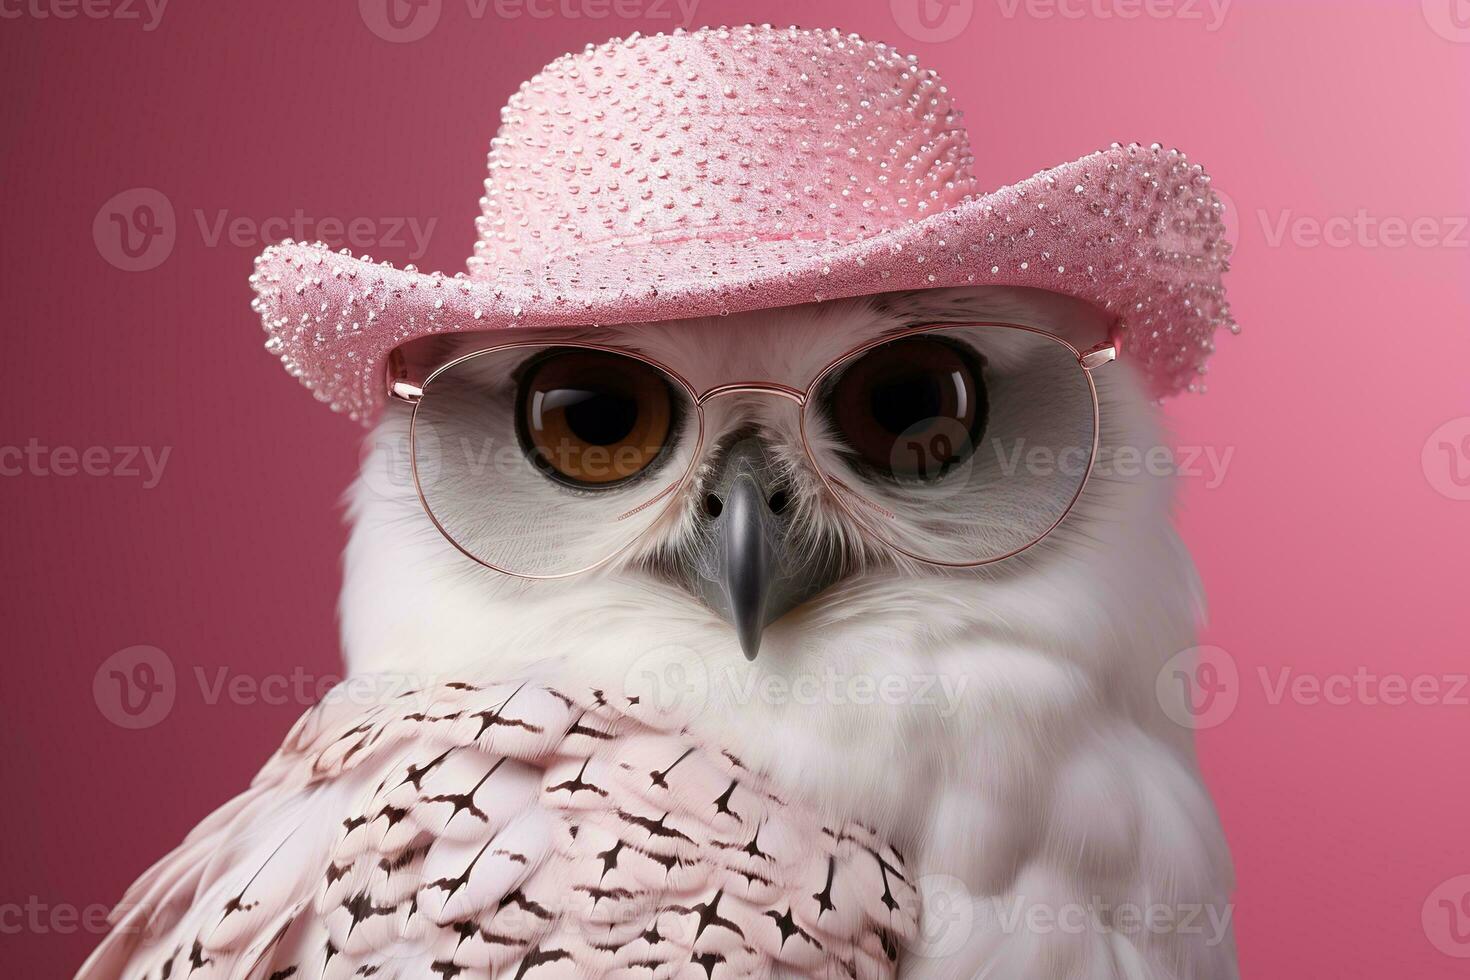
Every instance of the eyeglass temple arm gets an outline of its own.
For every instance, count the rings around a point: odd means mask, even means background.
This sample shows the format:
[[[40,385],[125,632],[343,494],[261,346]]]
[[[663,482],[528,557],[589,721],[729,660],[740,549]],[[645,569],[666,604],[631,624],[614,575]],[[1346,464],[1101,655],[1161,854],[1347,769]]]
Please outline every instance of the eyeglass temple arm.
[[[403,348],[399,347],[390,352],[385,367],[384,382],[389,398],[412,405],[416,404],[422,397],[424,374],[413,370]]]
[[[1115,360],[1122,354],[1121,323],[1115,319],[1110,326],[1107,340],[1081,353],[1080,362],[1083,368],[1089,372]]]
[[[411,405],[416,403],[422,398],[423,392],[422,388],[408,381],[399,379],[391,382],[389,386],[389,394],[391,398],[407,403]]]

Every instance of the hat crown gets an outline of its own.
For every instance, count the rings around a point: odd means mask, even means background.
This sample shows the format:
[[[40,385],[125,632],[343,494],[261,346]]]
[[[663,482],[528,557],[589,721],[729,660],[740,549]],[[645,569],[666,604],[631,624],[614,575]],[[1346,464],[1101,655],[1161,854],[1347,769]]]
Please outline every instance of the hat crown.
[[[970,147],[960,119],[938,77],[890,47],[836,31],[741,27],[615,40],[557,60],[523,85],[502,111],[502,125],[492,144],[471,275],[493,279],[498,268],[521,268],[555,258],[643,243],[684,239],[850,243],[949,209],[976,195]]]

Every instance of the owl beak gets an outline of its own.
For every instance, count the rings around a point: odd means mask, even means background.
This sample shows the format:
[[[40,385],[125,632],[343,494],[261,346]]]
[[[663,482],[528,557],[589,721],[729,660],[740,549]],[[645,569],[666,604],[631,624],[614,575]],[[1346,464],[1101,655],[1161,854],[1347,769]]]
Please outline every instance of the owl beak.
[[[755,660],[765,627],[839,579],[841,568],[834,549],[812,548],[810,535],[796,525],[799,510],[764,445],[756,438],[747,438],[731,447],[705,485],[700,517],[702,526],[699,545],[690,553],[687,568],[691,590],[734,627],[745,658]],[[798,539],[808,546],[798,549],[793,546]]]

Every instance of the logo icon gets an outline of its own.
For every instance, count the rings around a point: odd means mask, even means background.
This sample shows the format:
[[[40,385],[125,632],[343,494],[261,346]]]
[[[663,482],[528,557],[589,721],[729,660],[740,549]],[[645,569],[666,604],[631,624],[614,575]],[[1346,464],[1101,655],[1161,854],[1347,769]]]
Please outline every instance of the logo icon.
[[[121,728],[135,730],[150,728],[162,721],[171,712],[176,696],[176,682],[174,666],[167,654],[154,646],[140,645],[123,649],[108,657],[95,672],[93,682],[93,696],[98,709],[105,718]]]
[[[973,16],[975,4],[974,0],[890,0],[891,12],[897,26],[908,36],[917,41],[929,43],[938,43],[954,39],[967,28]]]
[[[658,716],[674,715],[686,721],[699,715],[708,704],[711,684],[710,673],[699,655],[687,647],[669,645],[656,648],[642,655],[632,663],[624,678],[624,695],[634,703],[633,713],[648,712]]]
[[[918,934],[905,948],[917,956],[933,959],[942,959],[958,953],[970,937],[974,927],[974,906],[962,880],[947,874],[929,874],[918,879],[921,915]]]
[[[1222,204],[1222,219],[1225,224],[1225,229],[1224,239],[1231,247],[1232,254],[1238,251],[1241,231],[1241,218],[1233,198],[1223,191],[1212,185],[1213,192]]]
[[[1470,43],[1470,0],[1422,0],[1422,10],[1425,20],[1434,32],[1447,40],[1458,43]]]
[[[1156,676],[1156,696],[1166,715],[1177,724],[1195,730],[1213,728],[1227,720],[1233,713],[1239,701],[1240,687],[1238,669],[1232,656],[1222,648],[1211,646],[1199,646],[1180,651],[1170,658]]]
[[[407,428],[376,431],[360,445],[359,472],[361,484],[382,499],[398,499],[415,494],[414,464],[416,455],[419,468],[419,478],[427,489],[438,483],[442,470],[442,446],[436,433],[431,426],[421,426],[411,439]],[[466,465],[456,470],[456,475],[484,476],[484,471],[494,464],[493,443],[480,450],[466,442],[458,448],[467,454]]]
[[[392,43],[408,43],[420,40],[429,34],[438,23],[442,10],[442,0],[359,0],[359,11],[365,25],[378,37]]]
[[[920,420],[900,433],[890,452],[890,468],[896,473],[910,473],[929,481],[925,489],[925,500],[932,503],[977,491],[975,481],[982,475],[975,472],[977,450],[973,444],[970,431],[958,420],[946,416]],[[860,506],[865,501],[859,497]]]
[[[1421,912],[1421,921],[1426,936],[1439,951],[1450,957],[1465,959],[1470,958],[1470,873],[1449,879],[1434,889],[1426,899]]]
[[[176,240],[176,224],[173,206],[165,195],[153,188],[137,187],[120,192],[104,203],[95,216],[93,226],[94,242],[100,255],[113,266],[126,272],[141,272],[156,268],[170,256]]]
[[[1432,433],[1424,445],[1421,458],[1424,473],[1431,486],[1441,495],[1454,500],[1470,500],[1470,416],[1448,420]]]

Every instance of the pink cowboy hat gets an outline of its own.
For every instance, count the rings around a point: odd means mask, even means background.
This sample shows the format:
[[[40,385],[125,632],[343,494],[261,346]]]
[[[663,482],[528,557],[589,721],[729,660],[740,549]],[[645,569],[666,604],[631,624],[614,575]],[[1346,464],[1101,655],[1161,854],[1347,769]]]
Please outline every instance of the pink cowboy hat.
[[[989,193],[971,175],[972,152],[958,112],[937,76],[888,46],[836,31],[740,27],[615,40],[554,61],[511,97],[492,147],[475,252],[462,275],[427,274],[291,241],[265,249],[251,279],[270,349],[323,402],[366,422],[386,398],[391,351],[412,339],[442,333],[641,322],[777,307],[888,291],[985,284],[1039,287],[1082,298],[1115,315],[1128,357],[1161,398],[1193,385],[1221,325],[1234,329],[1221,281],[1229,253],[1222,205],[1201,168],[1176,150],[1120,144]]]

